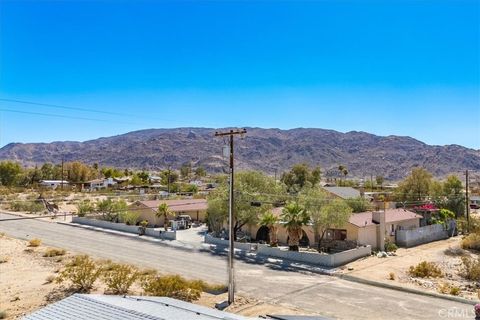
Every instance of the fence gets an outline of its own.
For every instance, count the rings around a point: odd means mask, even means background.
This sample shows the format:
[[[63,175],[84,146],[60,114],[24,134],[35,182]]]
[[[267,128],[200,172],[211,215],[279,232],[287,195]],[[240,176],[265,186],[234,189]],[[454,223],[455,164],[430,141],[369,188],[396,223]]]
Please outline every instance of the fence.
[[[410,230],[396,230],[396,244],[403,247],[411,247],[422,244],[434,241],[446,239],[448,238],[448,233],[444,226],[440,224],[434,224]]]
[[[101,228],[108,229],[135,234],[139,234],[139,226],[135,226],[127,225],[123,223],[116,223],[102,220],[85,218],[83,217],[73,217],[71,222]],[[152,228],[145,228],[145,235],[159,238],[167,240],[176,240],[176,232],[168,231],[167,232]]]
[[[323,254],[312,252],[300,252],[290,251],[275,247],[271,247],[265,244],[256,244],[235,242],[234,246],[237,249],[248,251],[252,251],[256,250],[257,254],[268,257],[272,257],[295,261],[326,267],[337,267],[366,256],[371,255],[371,246],[365,246],[333,254]],[[205,235],[205,242],[207,243],[224,246],[228,246],[228,240],[213,237],[210,235]]]

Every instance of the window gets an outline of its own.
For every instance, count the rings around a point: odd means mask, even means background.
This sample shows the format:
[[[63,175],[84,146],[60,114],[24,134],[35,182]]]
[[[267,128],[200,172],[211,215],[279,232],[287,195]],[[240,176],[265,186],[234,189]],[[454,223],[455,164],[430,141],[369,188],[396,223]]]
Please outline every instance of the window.
[[[326,239],[329,240],[345,240],[347,236],[347,231],[344,229],[328,229],[326,233]]]

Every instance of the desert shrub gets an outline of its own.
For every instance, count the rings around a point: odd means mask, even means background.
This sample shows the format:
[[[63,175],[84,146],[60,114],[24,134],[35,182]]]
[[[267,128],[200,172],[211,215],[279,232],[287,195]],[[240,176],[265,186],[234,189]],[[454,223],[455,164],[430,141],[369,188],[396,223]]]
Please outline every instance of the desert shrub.
[[[472,233],[462,239],[461,246],[464,249],[468,249],[480,251],[480,233]]]
[[[114,294],[126,294],[135,281],[138,279],[140,274],[136,268],[132,266],[123,264],[116,264],[112,263],[104,268],[103,276],[103,280],[108,289],[108,291]]]
[[[388,241],[385,244],[385,251],[388,252],[396,252],[396,251],[398,248],[396,244],[392,242]]]
[[[1,257],[0,258],[0,264],[5,263],[9,261],[9,257],[5,256]]]
[[[229,288],[225,285],[221,284],[210,284],[205,282],[201,280],[194,280],[189,282],[193,285],[193,287],[199,288],[204,292],[215,294],[226,292]]]
[[[89,292],[92,287],[97,279],[98,279],[102,272],[102,267],[93,261],[89,256],[85,255],[80,255],[72,258],[70,262],[66,264],[64,269],[60,272],[59,277],[55,280],[59,283],[66,281],[70,282],[72,287],[79,292]]]
[[[4,232],[0,232],[0,238],[2,238],[6,236],[6,233]]]
[[[4,310],[0,310],[0,319],[6,319],[7,317],[7,312]]]
[[[153,276],[146,276],[142,281],[141,285],[146,295],[170,297],[190,302],[199,299],[202,289],[198,282],[188,281],[179,275],[161,276]]]
[[[445,255],[454,256],[462,256],[466,254],[466,253],[462,248],[458,247],[450,247],[446,249],[445,248],[444,253]]]
[[[95,207],[93,203],[90,202],[90,200],[83,200],[77,204],[77,214],[79,217],[83,217],[86,215],[95,211]]]
[[[440,269],[436,264],[432,262],[422,261],[416,266],[410,266],[408,273],[413,277],[417,277],[422,278],[430,277],[435,278],[442,277],[442,273]]]
[[[462,257],[463,268],[461,274],[464,278],[469,280],[476,281],[480,281],[480,257],[476,259],[469,257]]]
[[[36,238],[33,238],[35,239],[31,239],[29,242],[29,245],[27,246],[32,247],[36,247],[40,246],[42,241],[40,239]]]
[[[31,213],[35,213],[43,211],[45,209],[44,205],[40,202],[36,201],[15,201],[10,205],[10,209],[13,211],[23,211]]]
[[[62,249],[58,249],[53,248],[49,249],[42,255],[45,257],[51,257],[62,256],[66,254],[66,250]]]
[[[120,213],[120,221],[128,225],[136,225],[137,222],[140,216],[139,213],[132,211],[128,211]]]
[[[396,276],[394,272],[390,272],[389,274],[389,278],[387,279],[391,280],[395,280]]]
[[[460,294],[460,288],[458,287],[451,287],[449,293],[451,295],[452,295],[456,296]]]

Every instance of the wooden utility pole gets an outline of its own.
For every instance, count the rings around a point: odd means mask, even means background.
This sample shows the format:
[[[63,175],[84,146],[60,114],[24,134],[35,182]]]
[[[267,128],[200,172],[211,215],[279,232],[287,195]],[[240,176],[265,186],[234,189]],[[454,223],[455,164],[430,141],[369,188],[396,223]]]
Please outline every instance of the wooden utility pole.
[[[229,136],[230,143],[229,156],[230,177],[229,194],[229,217],[228,221],[229,229],[229,243],[228,266],[228,276],[229,280],[228,287],[228,305],[232,304],[234,301],[234,293],[235,289],[234,282],[234,264],[233,266],[234,258],[234,226],[233,222],[234,216],[234,194],[233,190],[234,184],[234,135],[243,135],[247,132],[244,128],[240,130],[232,130],[225,132],[216,132],[215,135],[216,137]]]
[[[168,166],[167,182],[167,187],[168,199],[170,196],[170,166]]]
[[[62,155],[61,171],[61,190],[63,190],[64,186],[64,182],[63,184],[64,178],[64,155]]]
[[[468,232],[470,232],[470,212],[469,193],[469,172],[467,169],[465,173],[466,178],[465,182],[466,188],[465,196],[466,208],[467,229]]]

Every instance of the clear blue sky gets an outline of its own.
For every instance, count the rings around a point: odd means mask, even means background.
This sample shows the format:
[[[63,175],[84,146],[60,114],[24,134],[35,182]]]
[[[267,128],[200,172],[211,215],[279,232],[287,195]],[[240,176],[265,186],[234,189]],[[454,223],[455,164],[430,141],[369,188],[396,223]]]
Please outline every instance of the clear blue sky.
[[[284,128],[305,127],[329,128],[344,132],[358,130],[383,135],[408,135],[430,144],[457,144],[480,149],[480,1],[427,1],[215,1],[0,1],[0,7],[0,98],[21,100],[91,109],[107,113],[98,113],[0,101],[0,146],[13,142],[46,142],[58,140],[83,140],[123,133],[137,129],[186,126],[224,127],[229,126],[251,126]],[[52,114],[76,119],[39,115]],[[40,114],[15,113],[6,110]]]

